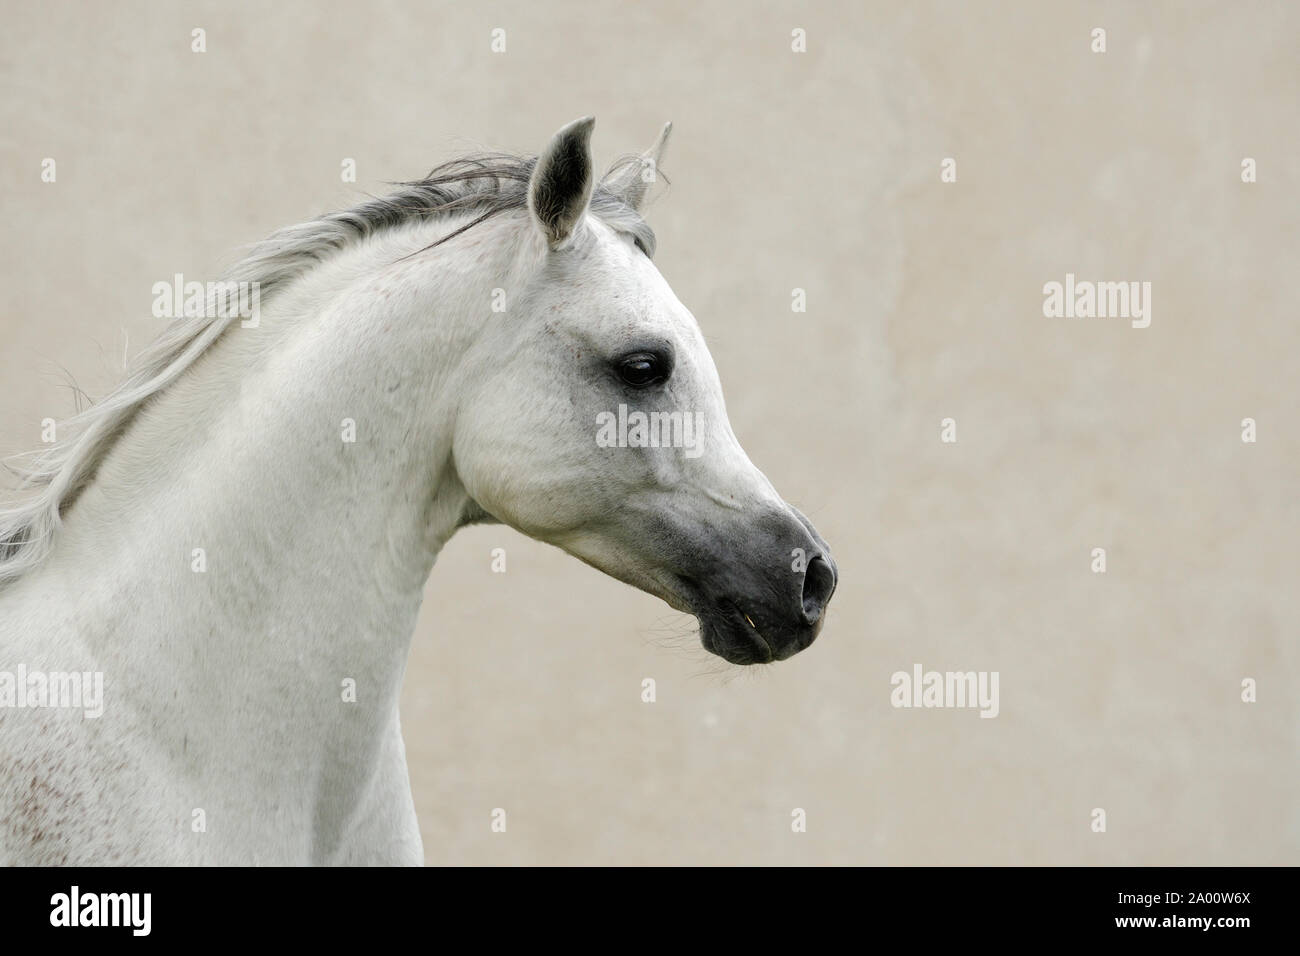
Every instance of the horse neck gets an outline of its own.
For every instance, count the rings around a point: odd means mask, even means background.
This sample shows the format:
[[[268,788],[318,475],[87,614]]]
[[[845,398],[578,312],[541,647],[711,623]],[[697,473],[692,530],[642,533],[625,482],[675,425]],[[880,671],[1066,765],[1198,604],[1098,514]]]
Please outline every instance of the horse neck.
[[[491,298],[491,269],[446,268],[451,249],[399,261],[428,242],[405,234],[339,255],[264,302],[258,329],[231,327],[184,375],[142,410],[73,507],[44,577],[66,591],[78,618],[64,623],[83,639],[117,696],[132,696],[161,734],[185,726],[194,747],[196,713],[215,729],[209,745],[266,764],[268,748],[351,747],[354,755],[396,719],[397,696],[424,583],[441,546],[465,519],[470,503],[451,462],[451,437],[462,357]],[[360,705],[348,714],[340,703],[350,679]],[[265,731],[269,712],[279,717],[275,739]],[[284,737],[290,724],[302,734]]]

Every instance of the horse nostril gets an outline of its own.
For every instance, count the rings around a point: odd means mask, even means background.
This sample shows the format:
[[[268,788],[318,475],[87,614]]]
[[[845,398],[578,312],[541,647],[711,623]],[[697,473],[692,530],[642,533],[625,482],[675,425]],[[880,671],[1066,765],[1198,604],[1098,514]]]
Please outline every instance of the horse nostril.
[[[803,583],[802,600],[803,614],[808,624],[814,624],[820,619],[836,585],[836,574],[830,563],[820,556],[811,559],[806,569]]]

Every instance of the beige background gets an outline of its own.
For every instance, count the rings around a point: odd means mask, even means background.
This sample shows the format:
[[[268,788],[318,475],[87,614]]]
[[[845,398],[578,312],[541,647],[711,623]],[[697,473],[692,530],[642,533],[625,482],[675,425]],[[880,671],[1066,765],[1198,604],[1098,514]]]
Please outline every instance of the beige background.
[[[118,379],[126,334],[134,352],[162,323],[150,317],[151,284],[175,273],[211,279],[242,244],[479,145],[535,152],[563,122],[594,112],[599,161],[645,146],[666,118],[677,126],[666,169],[674,185],[653,207],[662,271],[701,322],[724,380],[733,426],[754,460],[831,541],[843,576],[824,634],[811,650],[782,665],[739,673],[700,651],[687,618],[559,553],[499,527],[467,530],[446,548],[430,582],[405,690],[404,725],[428,860],[437,863],[1300,863],[1297,683],[1297,382],[1300,378],[1296,299],[1300,7],[1283,3],[463,3],[24,3],[0,2],[0,171],[5,227],[0,233],[0,452],[35,446],[41,418],[73,410],[57,366],[98,396]],[[889,675],[918,662],[928,668],[1001,672],[1001,715],[891,709]],[[1153,324],[1043,318],[1041,287],[1069,271],[1081,278],[1153,282]],[[1108,548],[1109,573],[1090,573],[1091,548]],[[1259,703],[1239,702],[1242,677],[1259,680]],[[339,182],[343,157],[358,161],[358,187]],[[939,443],[941,418],[957,419],[959,443]],[[942,157],[958,159],[958,183],[939,183]],[[491,808],[508,809],[508,833],[489,832]],[[1258,160],[1258,184],[1240,182],[1242,157]],[[1089,52],[1094,26],[1108,29],[1108,53]],[[1091,808],[1107,809],[1108,833],[1090,832]],[[189,52],[194,26],[207,29],[208,53]],[[807,289],[808,313],[791,313],[791,288]],[[507,53],[489,52],[491,28],[507,30]],[[491,573],[490,550],[507,549],[508,573]],[[658,703],[640,702],[642,678],[657,679]],[[1258,444],[1239,440],[1245,416],[1258,420]],[[56,185],[38,179],[45,156],[58,160]],[[790,52],[792,28],[807,30],[808,53]],[[794,807],[808,811],[808,833],[790,832]]]

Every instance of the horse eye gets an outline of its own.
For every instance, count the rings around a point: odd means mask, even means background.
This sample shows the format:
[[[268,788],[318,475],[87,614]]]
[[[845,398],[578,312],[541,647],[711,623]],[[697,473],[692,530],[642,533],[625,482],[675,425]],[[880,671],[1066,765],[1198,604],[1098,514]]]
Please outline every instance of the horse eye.
[[[653,353],[636,353],[622,358],[618,363],[618,373],[623,382],[630,386],[640,388],[664,381],[668,376],[669,369],[664,359]]]

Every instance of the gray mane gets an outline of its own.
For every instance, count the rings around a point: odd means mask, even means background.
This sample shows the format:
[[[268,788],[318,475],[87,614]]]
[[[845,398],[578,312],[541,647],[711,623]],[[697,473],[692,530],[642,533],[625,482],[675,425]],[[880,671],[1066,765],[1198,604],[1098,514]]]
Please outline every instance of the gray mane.
[[[235,271],[258,273],[238,275],[243,280],[258,279],[263,298],[278,285],[341,249],[374,234],[421,219],[439,219],[466,213],[474,217],[430,246],[439,246],[499,213],[527,208],[528,185],[537,158],[487,153],[459,158],[436,168],[421,180],[395,184],[397,190],[384,196],[373,198],[358,206],[281,230],[256,245]],[[601,184],[594,188],[589,211],[613,228],[631,237],[647,256],[654,257],[655,235],[647,223],[632,207]],[[640,161],[629,157],[614,165],[602,181],[607,183],[628,164]]]
[[[27,499],[0,509],[0,589],[37,565],[49,551],[62,514],[93,479],[101,462],[145,402],[179,378],[238,317],[227,312],[211,317],[174,320],[133,363],[134,368],[125,381],[101,401],[58,426],[69,436],[26,456],[26,464],[7,465],[20,479],[19,492],[41,489]],[[460,158],[435,168],[424,179],[398,184],[391,194],[371,199],[353,208],[279,230],[255,245],[222,279],[226,282],[256,282],[262,300],[342,249],[375,234],[416,221],[470,215],[471,220],[430,245],[437,247],[501,212],[527,209],[528,184],[537,158],[487,153]],[[614,229],[631,237],[647,256],[654,256],[655,238],[649,226],[627,202],[604,185],[638,159],[628,158],[615,165],[593,192],[589,211]]]

